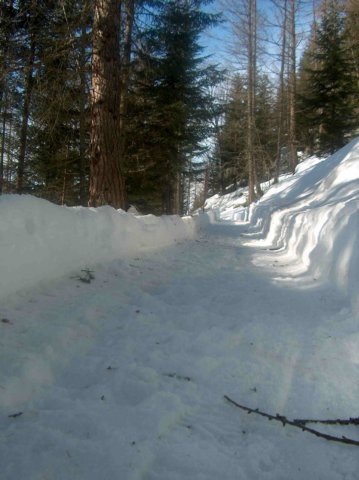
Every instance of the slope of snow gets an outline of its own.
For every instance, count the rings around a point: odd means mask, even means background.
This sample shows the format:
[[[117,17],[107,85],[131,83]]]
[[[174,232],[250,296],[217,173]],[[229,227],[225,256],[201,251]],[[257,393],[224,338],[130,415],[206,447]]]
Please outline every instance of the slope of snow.
[[[311,159],[300,164],[295,175],[283,179],[279,185],[272,186],[250,212],[236,204],[238,197],[212,199],[212,212],[194,219],[136,217],[107,208],[95,210],[61,208],[31,197],[4,197],[0,199],[0,283],[0,480],[141,480],[357,480],[359,468],[358,447],[329,442],[293,428],[240,411],[224,400],[224,394],[250,407],[293,418],[358,418],[359,379],[358,236],[359,141],[355,141],[333,156],[321,161]],[[312,426],[326,433],[359,440],[359,426]],[[82,271],[91,265],[93,279]],[[221,221],[213,221],[213,210]]]
[[[161,248],[196,236],[198,223],[194,218],[181,218],[177,216],[157,217],[151,215],[139,217],[107,206],[96,209],[59,207],[43,200],[29,196],[8,195],[0,197],[0,298],[20,289],[64,275],[74,270],[116,258],[126,258],[148,250]]]

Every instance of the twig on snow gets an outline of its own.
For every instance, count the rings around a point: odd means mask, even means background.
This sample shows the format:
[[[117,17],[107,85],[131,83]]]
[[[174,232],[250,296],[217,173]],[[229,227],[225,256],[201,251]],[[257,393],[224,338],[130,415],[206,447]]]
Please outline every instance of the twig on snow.
[[[349,419],[294,419],[293,422],[303,425],[305,425],[309,423],[317,424],[334,425],[345,425],[343,426],[352,425],[359,425],[359,417],[355,418],[350,417]]]
[[[19,412],[12,414],[8,415],[8,418],[16,418],[21,416],[22,414],[23,416],[23,412]]]
[[[290,425],[294,427],[299,428],[303,431],[310,433],[318,437],[323,438],[329,441],[333,441],[342,443],[350,445],[359,446],[359,441],[349,438],[344,436],[340,437],[329,435],[308,427],[304,424],[297,420],[290,420],[283,416],[276,414],[275,416],[259,410],[260,409],[254,409],[240,404],[236,402],[226,395],[224,395],[225,400],[240,409],[244,410],[249,414],[254,413],[258,415],[266,418],[271,421],[272,420],[280,422],[283,426]]]

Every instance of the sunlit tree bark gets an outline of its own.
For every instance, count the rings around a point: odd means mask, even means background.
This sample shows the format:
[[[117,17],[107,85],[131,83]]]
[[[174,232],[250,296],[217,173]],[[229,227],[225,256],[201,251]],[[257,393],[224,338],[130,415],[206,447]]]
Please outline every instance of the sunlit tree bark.
[[[120,42],[121,20],[121,0],[95,0],[94,8],[93,35],[92,81],[91,96],[91,127],[90,166],[90,191],[89,206],[97,206],[108,204],[116,208],[125,208],[125,184],[121,164],[120,154],[121,150],[121,122],[120,113],[121,93],[120,89],[121,81]]]

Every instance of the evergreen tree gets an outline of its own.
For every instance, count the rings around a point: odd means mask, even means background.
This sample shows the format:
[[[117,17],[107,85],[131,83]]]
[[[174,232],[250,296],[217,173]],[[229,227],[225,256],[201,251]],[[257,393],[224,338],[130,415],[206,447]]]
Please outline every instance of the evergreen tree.
[[[311,54],[311,67],[307,71],[307,82],[306,87],[307,97],[303,100],[304,114],[308,114],[312,121],[312,128],[316,128],[318,132],[319,150],[326,153],[333,152],[345,144],[354,127],[357,123],[355,117],[355,104],[356,80],[354,74],[355,69],[349,53],[345,31],[345,18],[339,0],[327,0],[324,5],[323,14],[315,36],[314,50]]]
[[[0,60],[2,64],[2,83],[3,99],[1,151],[1,169],[6,179],[6,191],[14,191],[14,183],[18,192],[27,192],[47,198],[57,203],[65,202],[72,204],[84,203],[85,180],[86,122],[84,115],[87,93],[84,85],[89,56],[88,37],[84,46],[83,38],[88,36],[88,28],[82,36],[83,20],[89,24],[87,0],[65,0],[61,2],[46,2],[30,0],[8,1],[0,9],[2,19],[8,18],[10,22],[7,47],[0,41]],[[1,11],[6,7],[7,16]]]
[[[153,188],[161,195],[162,211],[166,213],[180,213],[183,208],[184,175],[190,172],[190,160],[205,150],[202,143],[209,133],[209,124],[211,117],[211,100],[208,95],[208,85],[220,81],[214,67],[204,65],[204,59],[201,55],[202,49],[199,44],[199,37],[203,30],[216,23],[218,17],[203,12],[201,8],[208,2],[201,0],[157,1],[152,24],[142,37],[143,48],[139,55],[136,71],[137,84],[132,96],[132,110],[131,131],[139,132],[139,142],[128,140],[129,158],[128,176],[131,177],[131,170],[137,170],[140,174],[134,173],[130,179],[130,200],[134,182],[142,177],[141,172],[146,172],[148,194]]]
[[[36,88],[34,94],[33,116],[34,120],[31,130],[32,138],[31,147],[32,192],[57,203],[76,204],[86,205],[87,192],[86,191],[88,135],[88,121],[87,117],[88,103],[89,63],[89,11],[87,3],[82,0],[74,1],[67,0],[60,5],[56,5],[50,13],[46,26],[43,25],[40,46],[41,67],[39,69]]]

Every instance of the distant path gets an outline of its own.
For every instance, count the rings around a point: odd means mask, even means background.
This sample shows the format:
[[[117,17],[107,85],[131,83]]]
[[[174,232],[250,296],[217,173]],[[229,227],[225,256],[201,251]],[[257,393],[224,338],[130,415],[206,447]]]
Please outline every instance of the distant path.
[[[89,284],[71,279],[45,286],[24,297],[21,304],[8,306],[1,314],[12,320],[5,340],[17,347],[17,357],[5,359],[9,368],[0,395],[9,402],[0,409],[0,448],[1,480],[263,480],[358,480],[359,452],[355,448],[335,445],[239,412],[223,400],[224,393],[246,404],[291,417],[359,415],[347,410],[350,400],[359,397],[359,383],[345,373],[353,371],[353,360],[350,356],[350,324],[341,298],[324,288],[308,289],[272,280],[281,275],[281,265],[276,262],[274,253],[242,246],[241,227],[229,224],[210,225],[198,241],[187,242],[159,252],[94,268],[95,280]],[[14,420],[6,415],[20,411],[24,413]],[[11,374],[13,378],[12,398],[9,393]],[[24,404],[19,401],[21,395],[29,398]],[[18,375],[24,382],[15,382]]]

